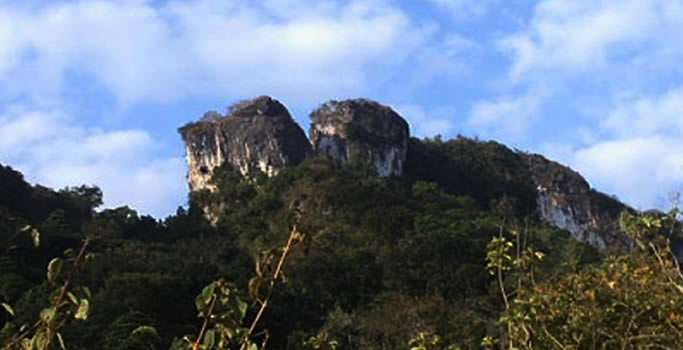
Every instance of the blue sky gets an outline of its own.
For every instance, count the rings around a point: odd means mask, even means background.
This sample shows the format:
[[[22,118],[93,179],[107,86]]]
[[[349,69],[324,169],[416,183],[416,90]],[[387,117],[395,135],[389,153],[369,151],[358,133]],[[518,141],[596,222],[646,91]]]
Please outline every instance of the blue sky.
[[[161,218],[186,202],[185,162],[176,128],[212,109],[221,111],[237,100],[265,94],[281,99],[306,131],[309,111],[325,100],[367,96],[393,107],[410,122],[412,135],[453,137],[458,134],[496,140],[523,150],[542,153],[581,172],[593,186],[638,208],[665,207],[668,194],[683,187],[683,0],[346,0],[189,0],[185,1],[115,0],[28,1],[0,0],[0,162],[21,170],[28,180],[58,188],[69,185],[97,184],[104,190],[106,206],[128,205]]]

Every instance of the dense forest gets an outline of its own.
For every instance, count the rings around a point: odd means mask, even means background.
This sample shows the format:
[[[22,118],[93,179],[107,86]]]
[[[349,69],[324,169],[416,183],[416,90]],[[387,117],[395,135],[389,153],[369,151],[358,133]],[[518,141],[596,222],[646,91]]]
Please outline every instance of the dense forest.
[[[99,210],[103,192],[91,185],[54,190],[28,184],[19,172],[7,166],[0,167],[0,343],[3,349],[317,349],[679,349],[683,341],[683,276],[669,249],[668,235],[680,228],[678,208],[667,214],[623,213],[619,225],[633,245],[623,252],[603,251],[573,239],[569,233],[541,221],[536,210],[536,190],[519,158],[523,155],[496,143],[460,137],[451,140],[411,138],[404,177],[377,177],[372,166],[361,163],[339,165],[323,157],[310,158],[270,178],[258,173],[245,178],[226,164],[215,171],[212,182],[218,190],[191,192],[187,207],[160,221],[127,207]],[[205,211],[218,213],[208,221]]]

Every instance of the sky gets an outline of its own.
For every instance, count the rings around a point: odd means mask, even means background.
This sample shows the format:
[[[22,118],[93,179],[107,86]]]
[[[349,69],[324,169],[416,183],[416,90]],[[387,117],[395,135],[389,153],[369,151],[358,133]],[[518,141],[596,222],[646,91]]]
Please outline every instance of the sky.
[[[580,172],[592,186],[639,209],[666,208],[668,195],[683,188],[683,0],[173,0],[0,0],[0,162],[21,171],[30,182],[58,188],[83,184],[98,185],[104,192],[105,207],[128,205],[143,213],[162,218],[187,202],[186,164],[177,128],[211,110],[223,111],[233,102],[260,95],[271,95],[284,103],[305,131],[308,127],[308,114],[319,104],[331,99],[367,97],[392,107],[410,122],[412,136],[450,138],[459,134],[502,142],[512,148],[543,154]]]

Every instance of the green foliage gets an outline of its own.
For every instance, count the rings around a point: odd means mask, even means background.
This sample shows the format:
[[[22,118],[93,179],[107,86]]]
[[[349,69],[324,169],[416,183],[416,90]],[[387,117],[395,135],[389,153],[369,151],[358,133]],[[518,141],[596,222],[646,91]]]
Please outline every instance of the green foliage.
[[[70,264],[68,274],[63,273],[65,266],[63,258],[54,258],[47,266],[47,280],[50,285],[54,286],[48,300],[49,305],[41,310],[35,323],[21,325],[17,333],[7,339],[2,349],[7,350],[19,349],[26,350],[47,350],[52,348],[57,344],[61,349],[65,349],[65,344],[61,330],[69,321],[85,321],[88,315],[90,294],[87,288],[80,288],[74,284],[73,277],[83,263],[87,260],[85,252],[89,242],[86,240],[83,244],[78,255],[72,256],[65,254]],[[15,311],[8,306],[4,308],[14,315]]]
[[[683,277],[676,261],[670,254],[666,237],[660,234],[667,224],[675,224],[676,210],[665,216],[635,215],[625,212],[621,216],[622,229],[642,248],[627,255],[611,257],[604,262],[561,277],[556,280],[538,284],[524,289],[521,298],[515,299],[511,307],[501,318],[502,323],[509,325],[507,336],[511,347],[522,349],[590,349],[661,348],[675,348],[683,343]]]
[[[450,345],[446,346],[442,345],[442,339],[437,335],[432,334],[424,332],[419,332],[416,336],[409,341],[410,350],[460,350],[460,347],[455,345]]]
[[[323,350],[336,350],[339,344],[339,342],[335,340],[330,340],[328,333],[323,331],[324,332],[320,332],[314,336],[312,336],[304,343],[304,347],[308,349]]]
[[[109,326],[105,333],[104,338],[103,348],[108,349],[122,350],[145,349],[156,349],[162,339],[153,325],[154,321],[150,317],[143,313],[138,311],[131,311],[116,318]]]
[[[514,247],[513,243],[509,241],[504,237],[493,237],[487,248],[487,269],[491,275],[496,274],[498,270],[505,271],[510,270],[512,261],[512,257],[509,252]]]
[[[173,349],[201,349],[205,350],[218,349],[230,349],[231,344],[236,345],[246,344],[249,349],[252,344],[248,338],[249,332],[248,328],[242,327],[248,306],[237,293],[235,285],[222,280],[218,280],[206,286],[194,301],[199,317],[204,319],[204,324],[197,338],[186,336],[182,339],[184,346],[178,342]]]
[[[42,311],[45,319],[64,321],[58,332],[69,349],[155,349],[199,347],[263,347],[264,340],[271,349],[367,349],[446,348],[477,349],[487,333],[496,345],[507,336],[499,321],[506,308],[499,292],[503,287],[512,311],[537,288],[586,270],[586,264],[599,264],[602,258],[596,250],[572,240],[568,233],[540,223],[534,215],[536,193],[522,155],[493,142],[481,142],[461,137],[451,141],[411,139],[404,178],[378,178],[369,164],[354,163],[343,166],[323,158],[312,158],[282,170],[277,177],[251,176],[248,180],[227,165],[214,169],[215,190],[190,193],[189,206],[160,221],[125,207],[95,211],[101,200],[101,191],[87,186],[55,191],[25,183],[21,175],[7,168],[0,169],[0,242],[24,227],[31,227],[14,240],[8,253],[0,257],[0,301],[13,310],[0,307],[0,344],[6,344],[25,324],[34,325]],[[61,256],[64,249],[77,247],[85,232],[92,236],[88,250],[98,257],[88,260],[88,269],[70,274],[74,256]],[[301,232],[278,279],[272,277],[295,222]],[[54,293],[72,275],[64,301],[68,303],[52,312]],[[33,247],[32,228],[39,232],[40,247]],[[216,215],[207,218],[204,212],[208,207]],[[60,347],[56,334],[50,344]],[[646,249],[653,241],[643,240]],[[183,340],[183,334],[195,335]]]

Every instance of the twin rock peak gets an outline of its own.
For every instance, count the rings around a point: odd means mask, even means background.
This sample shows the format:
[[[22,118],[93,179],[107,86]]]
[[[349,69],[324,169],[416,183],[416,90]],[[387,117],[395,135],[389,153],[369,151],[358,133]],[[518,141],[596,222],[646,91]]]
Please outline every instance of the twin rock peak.
[[[215,167],[227,162],[246,176],[258,171],[272,177],[285,167],[295,165],[311,156],[326,156],[342,164],[352,161],[360,161],[373,164],[378,176],[400,176],[404,173],[410,138],[408,123],[389,107],[367,99],[356,99],[323,103],[310,114],[309,139],[293,119],[284,105],[271,97],[263,96],[240,102],[230,107],[226,116],[215,112],[207,112],[200,120],[181,127],[179,131],[185,144],[186,159],[189,167],[188,178],[190,190],[215,189],[210,181]],[[530,179],[529,185],[535,189],[538,214],[541,218],[557,227],[567,230],[578,240],[600,248],[624,247],[629,245],[618,232],[618,215],[623,210],[632,210],[620,202],[592,189],[581,175],[567,167],[538,155],[517,152],[515,156],[525,167]],[[505,147],[501,146],[501,152],[512,152]]]
[[[342,164],[356,160],[373,164],[379,176],[402,176],[407,152],[409,133],[408,123],[391,108],[367,99],[357,99],[325,102],[310,114],[309,139],[281,102],[268,96],[263,96],[239,102],[229,107],[227,115],[223,116],[214,111],[207,112],[199,121],[187,124],[179,129],[185,145],[186,159],[189,167],[188,180],[191,191],[206,189],[213,190],[210,180],[215,167],[227,162],[245,176],[256,171],[262,172],[269,176],[276,175],[282,168],[298,164],[309,156],[324,155]]]

